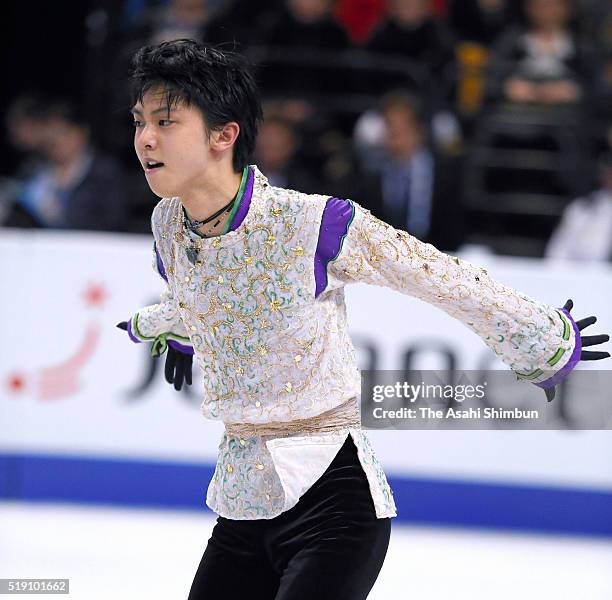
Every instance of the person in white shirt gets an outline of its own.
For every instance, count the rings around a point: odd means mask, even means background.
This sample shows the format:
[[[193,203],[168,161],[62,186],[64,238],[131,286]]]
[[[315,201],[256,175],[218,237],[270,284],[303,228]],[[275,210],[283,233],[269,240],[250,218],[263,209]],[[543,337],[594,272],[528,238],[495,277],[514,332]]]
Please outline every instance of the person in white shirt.
[[[546,259],[585,261],[597,262],[612,261],[612,151],[600,157],[599,168],[601,187],[585,197],[578,198],[568,205],[564,212],[560,223],[553,233],[546,247],[545,254]]]
[[[167,283],[159,303],[138,310],[128,322],[120,324],[135,342],[152,342],[152,355],[167,353],[166,376],[178,388],[192,381],[191,360],[197,361],[203,416],[224,422],[216,468],[205,501],[219,516],[191,586],[189,600],[216,598],[365,600],[383,564],[390,537],[390,520],[397,512],[391,489],[361,424],[358,400],[361,379],[348,329],[343,286],[359,281],[390,287],[440,307],[475,331],[520,377],[541,386],[551,398],[556,384],[582,359],[608,357],[608,352],[588,352],[581,347],[607,341],[608,336],[581,337],[579,330],[595,320],[573,321],[570,304],[557,310],[494,281],[485,270],[442,252],[383,222],[353,201],[273,187],[255,165],[249,165],[261,110],[252,73],[241,56],[199,45],[189,39],[142,48],[133,58],[134,146],[152,191],[161,198],[152,213],[153,267]]]

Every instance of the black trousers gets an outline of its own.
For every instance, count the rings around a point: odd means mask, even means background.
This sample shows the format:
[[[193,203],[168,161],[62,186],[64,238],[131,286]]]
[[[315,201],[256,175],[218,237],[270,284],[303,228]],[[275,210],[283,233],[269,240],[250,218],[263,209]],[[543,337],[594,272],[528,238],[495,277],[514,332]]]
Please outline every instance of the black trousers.
[[[192,584],[189,600],[325,600],[361,600],[367,598],[383,564],[390,538],[390,518],[377,519],[365,474],[359,462],[355,445],[350,434],[343,446],[325,472],[291,509],[272,519],[234,520],[218,517]]]

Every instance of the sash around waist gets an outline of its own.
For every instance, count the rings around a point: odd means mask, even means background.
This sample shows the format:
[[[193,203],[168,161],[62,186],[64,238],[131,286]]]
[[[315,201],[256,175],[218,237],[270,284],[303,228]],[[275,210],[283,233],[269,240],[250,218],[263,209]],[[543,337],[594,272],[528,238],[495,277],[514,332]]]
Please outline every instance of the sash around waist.
[[[229,436],[244,438],[260,436],[268,436],[281,437],[301,433],[320,433],[352,428],[361,428],[360,411],[356,396],[341,404],[318,415],[312,417],[290,421],[273,421],[266,423],[238,423],[224,422],[225,430]]]

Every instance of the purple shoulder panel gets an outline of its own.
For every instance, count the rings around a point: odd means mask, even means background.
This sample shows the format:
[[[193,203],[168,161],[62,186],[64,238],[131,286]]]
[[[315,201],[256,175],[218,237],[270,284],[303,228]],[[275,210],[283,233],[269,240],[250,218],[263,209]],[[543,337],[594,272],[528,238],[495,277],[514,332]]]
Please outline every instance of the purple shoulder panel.
[[[328,199],[323,212],[315,258],[314,268],[316,285],[315,298],[323,292],[327,286],[327,266],[329,262],[338,256],[349,227],[353,219],[355,210],[352,201],[333,197]]]

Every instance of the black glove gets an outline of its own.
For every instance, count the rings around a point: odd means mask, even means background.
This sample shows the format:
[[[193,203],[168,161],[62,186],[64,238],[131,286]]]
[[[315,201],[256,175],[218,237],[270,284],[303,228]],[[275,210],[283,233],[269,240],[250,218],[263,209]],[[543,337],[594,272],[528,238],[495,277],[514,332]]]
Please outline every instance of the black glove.
[[[589,336],[581,336],[582,348],[600,344],[609,341],[610,337],[606,334]],[[593,360],[600,360],[610,357],[610,353],[599,351],[589,351],[581,350],[580,361]],[[590,316],[576,322],[577,327],[581,331],[590,325],[594,324],[597,320],[595,316]],[[552,401],[555,396],[555,386],[545,389],[545,391],[548,402]],[[568,299],[563,308],[570,312],[573,307],[573,301]]]
[[[173,384],[176,390],[180,392],[184,380],[187,385],[192,385],[192,369],[193,355],[180,352],[169,345],[168,347],[165,366],[165,378],[168,383]]]
[[[192,385],[192,369],[193,355],[180,352],[174,349],[172,346],[168,345],[164,372],[165,378],[168,383],[173,384],[176,390],[180,391],[184,382],[189,385]],[[124,321],[117,324],[116,326],[121,329],[127,331],[127,322]]]

